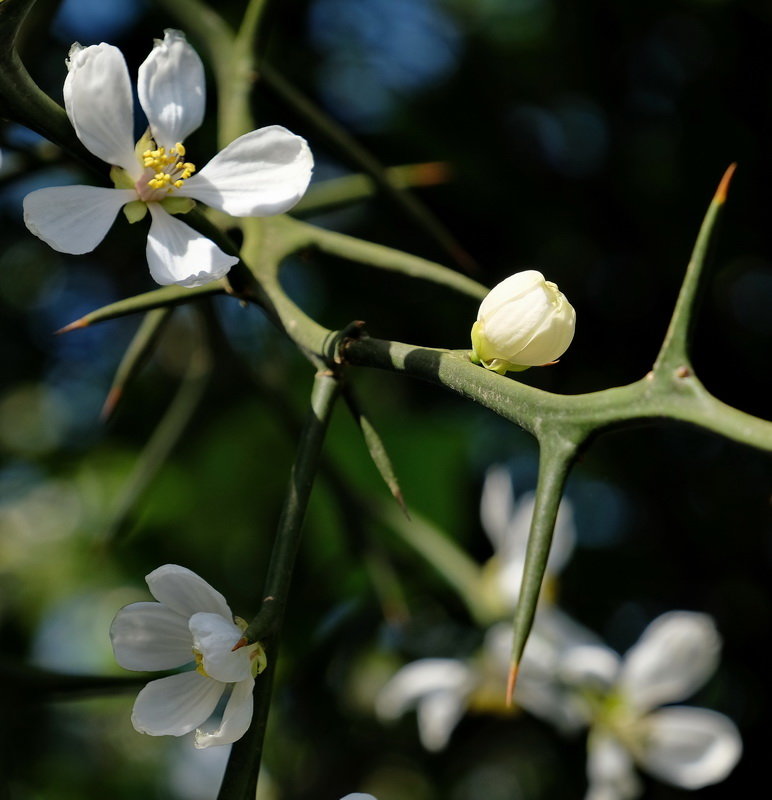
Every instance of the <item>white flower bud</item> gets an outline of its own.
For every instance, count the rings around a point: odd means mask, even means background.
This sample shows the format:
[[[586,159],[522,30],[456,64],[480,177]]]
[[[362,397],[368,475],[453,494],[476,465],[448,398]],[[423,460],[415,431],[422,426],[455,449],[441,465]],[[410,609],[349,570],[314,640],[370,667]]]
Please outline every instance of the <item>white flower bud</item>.
[[[483,301],[471,333],[474,359],[485,367],[501,374],[510,371],[520,371],[532,366],[544,365],[554,361],[564,353],[573,339],[575,326],[575,310],[553,282],[546,281],[541,273],[535,270],[526,270],[512,275],[493,288]]]

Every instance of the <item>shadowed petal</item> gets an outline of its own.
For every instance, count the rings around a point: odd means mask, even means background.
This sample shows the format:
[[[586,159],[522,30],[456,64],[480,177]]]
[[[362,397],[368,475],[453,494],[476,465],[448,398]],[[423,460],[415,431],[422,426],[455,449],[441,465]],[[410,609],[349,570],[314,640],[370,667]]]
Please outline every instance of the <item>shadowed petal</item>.
[[[639,796],[641,789],[639,780],[635,774],[632,758],[626,749],[616,738],[603,732],[593,731],[588,739],[588,754],[587,771],[589,786],[585,800],[631,800]]]
[[[24,221],[29,230],[56,251],[71,254],[80,254],[91,252],[105,237],[122,206],[137,198],[134,190],[121,190],[88,186],[65,186],[40,189],[29,193],[23,200]]]
[[[289,210],[302,197],[310,181],[313,165],[313,158],[305,140],[280,126],[269,126],[248,133],[236,139],[213,158],[199,173],[188,179],[176,193],[199,200],[209,206],[239,217],[275,215]]]
[[[212,587],[202,578],[187,568],[172,564],[167,564],[158,568],[146,576],[146,581],[151,592],[157,600],[188,619],[196,613],[203,611],[221,615],[227,619],[232,619],[233,615],[223,595]]]
[[[108,44],[103,43],[83,48],[79,45],[72,45],[67,63],[68,73],[63,89],[66,112],[79,139],[90,152],[108,164],[121,166],[136,180],[142,171],[134,152],[133,129],[133,103],[129,75],[123,56],[118,48]]]
[[[684,707],[673,707],[654,712],[646,717],[642,751],[638,755],[639,764],[651,774],[682,788],[697,789],[724,780],[738,762],[742,751],[742,744],[739,732],[733,722],[725,715],[705,709]]]
[[[247,648],[242,648],[232,653],[232,647],[242,638],[242,630],[231,621],[232,617],[226,618],[216,613],[200,612],[194,614],[190,619],[188,625],[195,649],[203,655],[203,667],[207,674],[213,678],[227,683],[241,681],[251,677],[251,665]]]
[[[168,149],[181,142],[202,124],[205,107],[205,81],[203,64],[195,51],[188,43],[183,32],[167,28],[163,40],[155,40],[153,49],[138,71],[138,92],[140,103],[148,119],[153,136],[157,144]]]
[[[156,203],[149,203],[148,207],[151,214],[152,220],[147,242],[146,255],[151,274],[154,280],[161,285],[176,284],[187,287],[199,286],[219,279],[225,276],[232,266],[238,262],[238,258],[226,254],[209,239],[200,234],[185,223],[173,217]]]
[[[220,727],[215,731],[207,733],[197,729],[194,742],[196,748],[204,748],[232,743],[242,737],[249,727],[252,718],[253,708],[253,699],[252,694],[254,683],[252,676],[235,684],[223,714],[223,718]]]
[[[416,661],[401,668],[380,691],[376,700],[376,713],[384,719],[395,719],[432,692],[441,691],[453,692],[466,697],[474,686],[475,679],[471,669],[461,661],[453,659],[429,658]]]
[[[116,659],[123,668],[134,670],[155,670],[172,669],[193,661],[193,640],[187,624],[187,618],[160,603],[142,602],[126,606],[118,612],[111,625],[110,634]]]
[[[140,691],[135,702],[131,721],[137,731],[153,735],[166,735],[181,736],[191,731],[204,722],[213,712],[225,688],[225,684],[203,676],[197,672],[192,671],[151,681]]]
[[[654,620],[644,632],[639,642],[630,649],[625,657],[620,675],[619,686],[627,701],[640,710],[647,710],[665,703],[680,701],[693,694],[715,670],[719,655],[721,640],[712,620],[708,615],[692,612],[669,612]]]

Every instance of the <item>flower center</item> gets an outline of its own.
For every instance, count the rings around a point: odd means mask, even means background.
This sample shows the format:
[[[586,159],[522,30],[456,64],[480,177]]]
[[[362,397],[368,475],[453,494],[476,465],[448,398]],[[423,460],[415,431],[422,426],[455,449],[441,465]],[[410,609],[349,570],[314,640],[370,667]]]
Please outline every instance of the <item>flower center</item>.
[[[175,189],[179,189],[184,183],[196,170],[195,164],[183,160],[186,152],[182,143],[177,143],[167,153],[164,147],[159,147],[155,149],[148,149],[143,152],[141,158],[146,173],[138,183],[137,188],[140,198],[145,201],[156,201],[160,200]]]

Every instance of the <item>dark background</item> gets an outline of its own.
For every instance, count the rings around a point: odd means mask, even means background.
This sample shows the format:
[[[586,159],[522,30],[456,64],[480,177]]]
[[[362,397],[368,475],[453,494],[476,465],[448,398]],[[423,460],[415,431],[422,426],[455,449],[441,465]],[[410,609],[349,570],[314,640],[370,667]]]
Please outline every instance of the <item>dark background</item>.
[[[743,410],[769,419],[772,270],[770,4],[732,0],[670,0],[645,4],[532,0],[296,0],[274,8],[268,59],[387,165],[439,160],[450,166],[452,181],[417,192],[480,265],[474,278],[491,285],[517,270],[536,267],[559,284],[577,310],[577,337],[558,367],[519,374],[517,379],[560,393],[591,391],[635,381],[649,370],[661,342],[702,215],[727,164],[739,162],[695,329],[692,358],[698,375],[715,396]],[[0,202],[0,645],[5,670],[23,662],[72,673],[117,674],[106,634],[119,606],[146,597],[142,576],[164,562],[182,563],[204,575],[247,618],[255,611],[294,446],[280,409],[303,413],[312,370],[260,317],[225,297],[204,309],[225,332],[215,354],[214,378],[183,440],[122,524],[131,536],[108,548],[103,542],[137,458],[175,393],[199,317],[179,309],[161,344],[108,426],[98,423],[100,405],[138,321],[128,317],[56,338],[51,331],[108,302],[154,288],[144,265],[144,226],[119,221],[93,255],[60,256],[28,233],[21,222],[21,197],[38,186],[93,180],[30,133],[8,124],[1,133]],[[480,639],[451,590],[425,563],[363,514],[341,507],[323,480],[314,494],[290,606],[266,761],[276,799],[335,798],[361,787],[384,800],[581,798],[584,790],[584,739],[566,740],[535,719],[475,715],[463,719],[444,754],[427,755],[418,744],[413,717],[386,728],[371,715],[372,692],[399,664],[423,656],[466,656]],[[736,797],[766,782],[770,704],[767,653],[770,630],[770,457],[688,426],[664,422],[603,435],[574,468],[567,492],[576,512],[579,546],[560,583],[561,607],[623,652],[658,613],[682,607],[712,614],[725,641],[721,668],[693,703],[726,712],[741,728],[746,754],[728,781],[702,791],[705,798]],[[38,690],[25,697],[8,679],[0,758],[8,798],[213,797],[198,769],[224,754],[194,752],[190,743],[140,737],[129,725],[130,697],[49,702]],[[483,562],[491,553],[476,513],[484,471],[492,463],[508,462],[518,493],[535,485],[536,449],[531,438],[487,412],[428,385],[361,370],[351,377],[392,455],[408,503]],[[286,286],[306,311],[331,329],[364,318],[372,335],[430,346],[466,348],[476,304],[446,291],[316,256],[287,265]],[[108,41],[122,48],[133,74],[165,27],[185,27],[151,3],[66,1],[56,17],[53,2],[39,4],[53,22],[27,44],[24,57],[32,76],[59,102],[69,44]],[[384,197],[374,198],[310,221],[450,264],[446,254]],[[254,101],[259,125],[281,123],[310,140],[320,180],[357,169],[268,89],[258,84]],[[386,496],[351,420],[340,409],[329,434],[329,457],[351,483],[370,496]],[[387,560],[399,575],[411,616],[384,619],[382,597],[373,588],[372,558]],[[214,118],[186,143],[200,166],[214,153]],[[648,780],[646,798],[678,798],[687,793]],[[220,0],[216,8],[234,22],[244,4]]]

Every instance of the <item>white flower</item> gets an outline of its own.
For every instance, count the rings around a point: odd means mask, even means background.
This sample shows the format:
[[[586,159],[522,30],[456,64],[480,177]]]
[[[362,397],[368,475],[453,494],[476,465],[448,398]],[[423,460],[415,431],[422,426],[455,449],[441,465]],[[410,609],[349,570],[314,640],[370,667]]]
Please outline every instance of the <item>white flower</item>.
[[[527,270],[513,275],[494,287],[482,302],[471,334],[474,356],[485,367],[502,374],[508,371],[516,371],[553,362],[565,352],[573,339],[575,326],[575,311],[555,284],[546,280],[539,271]]]
[[[716,669],[720,647],[720,637],[710,617],[700,613],[678,611],[664,614],[650,624],[637,644],[621,659],[607,648],[589,644],[569,647],[560,658],[560,669],[552,688],[552,706],[572,697],[573,707],[590,727],[588,742],[588,800],[630,800],[639,796],[640,786],[634,771],[635,764],[653,776],[684,789],[696,789],[724,780],[740,758],[742,745],[739,733],[731,720],[722,714],[705,709],[680,706],[659,707],[664,704],[681,701],[695,692]]]
[[[138,97],[149,123],[149,131],[135,147],[133,139],[133,104],[129,72],[120,50],[104,43],[83,48],[76,43],[70,50],[64,93],[66,111],[80,141],[93,154],[113,167],[114,189],[85,186],[54,187],[34,191],[24,199],[24,219],[29,230],[59,252],[80,254],[92,251],[103,240],[122,206],[131,223],[149,213],[152,218],[145,252],[152,277],[161,285],[174,284],[193,287],[222,278],[239,259],[221,251],[215,244],[169,213],[190,210],[194,199],[236,217],[269,216],[288,211],[306,191],[314,162],[305,140],[276,125],[262,128],[236,138],[199,171],[185,157],[184,139],[201,125],[206,107],[203,63],[180,31],[166,30],[163,41],[158,40],[138,72]]]
[[[482,525],[494,548],[494,555],[485,567],[491,593],[490,601],[502,615],[512,613],[518,600],[523,576],[526,550],[535,503],[534,492],[527,492],[515,503],[509,471],[504,466],[496,465],[487,470],[483,486],[480,507],[480,514]],[[545,579],[545,588],[550,589],[555,577],[565,566],[572,554],[576,537],[570,501],[563,499],[559,507]]]
[[[194,746],[201,748],[234,742],[246,732],[252,717],[252,691],[255,676],[266,666],[264,651],[259,643],[231,650],[240,639],[247,623],[235,619],[223,596],[200,577],[184,567],[167,563],[145,577],[151,593],[159,602],[142,602],[129,605],[120,610],[113,621],[110,633],[116,659],[125,669],[145,671],[174,669],[195,661],[196,669],[151,681],[140,692],[133,707],[132,722],[137,731],[148,734],[181,736],[197,728],[211,716],[226,689],[233,687],[219,728],[212,732],[196,731]]]

